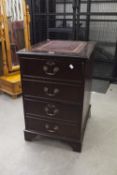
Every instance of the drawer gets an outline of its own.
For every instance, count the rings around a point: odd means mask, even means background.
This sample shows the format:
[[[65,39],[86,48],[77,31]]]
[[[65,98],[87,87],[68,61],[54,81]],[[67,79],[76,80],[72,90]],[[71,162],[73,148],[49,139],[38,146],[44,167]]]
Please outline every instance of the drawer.
[[[24,99],[24,104],[25,114],[27,115],[31,115],[37,118],[50,118],[54,120],[62,120],[72,122],[80,122],[81,118],[81,106],[79,105],[64,104],[56,102],[49,102],[36,100],[28,99]]]
[[[66,84],[60,84],[53,82],[48,82],[32,80],[25,79],[22,83],[23,83],[23,91],[25,95],[29,96],[33,96],[37,98],[39,97],[44,98],[48,98],[56,100],[70,101],[78,103],[82,103],[83,93],[83,87],[79,85],[74,85],[74,86]]]
[[[78,125],[73,125],[61,124],[57,122],[48,121],[35,119],[29,118],[24,119],[26,120],[26,130],[34,131],[44,133],[53,135],[58,136],[72,138],[72,139],[75,138],[79,138],[80,136],[80,126]]]
[[[84,68],[84,64],[78,61],[64,60],[66,61],[54,60],[34,58],[30,59],[26,58],[22,58],[21,61],[21,69],[23,76],[27,77],[44,78],[60,80],[72,81],[83,81]]]

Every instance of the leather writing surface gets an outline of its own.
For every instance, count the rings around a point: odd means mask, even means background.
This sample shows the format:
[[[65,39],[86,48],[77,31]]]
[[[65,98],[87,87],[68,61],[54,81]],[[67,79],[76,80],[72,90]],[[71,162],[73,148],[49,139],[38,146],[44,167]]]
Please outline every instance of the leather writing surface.
[[[59,41],[54,40],[56,41],[49,41],[42,45],[43,46],[38,46],[32,49],[32,51],[39,52],[48,52],[52,53],[67,54],[78,54],[84,49],[87,44],[86,42],[80,42],[76,41],[78,42],[72,41],[63,41],[57,40]]]

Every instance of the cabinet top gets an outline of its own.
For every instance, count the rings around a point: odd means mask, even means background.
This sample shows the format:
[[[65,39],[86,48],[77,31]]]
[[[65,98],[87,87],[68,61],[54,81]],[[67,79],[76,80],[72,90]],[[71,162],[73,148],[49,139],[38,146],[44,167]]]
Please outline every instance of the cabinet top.
[[[34,56],[45,56],[67,57],[75,57],[80,58],[89,59],[95,47],[95,42],[91,42],[75,41],[56,40],[55,40],[48,40],[37,44],[33,46],[32,46],[30,50],[24,49],[17,52],[18,55],[21,56],[31,55]]]

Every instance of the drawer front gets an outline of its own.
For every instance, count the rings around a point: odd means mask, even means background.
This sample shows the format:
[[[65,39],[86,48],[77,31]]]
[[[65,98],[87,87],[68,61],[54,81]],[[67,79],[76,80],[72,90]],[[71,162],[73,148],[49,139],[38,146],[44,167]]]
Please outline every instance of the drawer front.
[[[33,80],[24,80],[23,83],[23,91],[25,95],[30,96],[45,98],[56,99],[56,100],[71,101],[78,103],[82,103],[83,91],[83,87],[77,85],[73,86],[64,84],[59,84],[51,82],[47,82],[41,81],[41,82]]]
[[[27,76],[28,77],[32,76],[38,78],[45,78],[54,79],[70,81],[81,81],[83,80],[83,76],[84,64],[77,61],[72,61],[68,60],[62,61],[57,60],[41,59],[36,59],[32,58],[28,59],[22,58],[21,61],[21,68],[23,75]]]
[[[55,135],[55,136],[68,137],[73,139],[74,138],[80,138],[80,127],[77,125],[73,125],[61,124],[56,122],[41,120],[40,120],[29,118],[24,119],[26,120],[26,130],[36,131],[37,132],[41,132],[43,133]]]
[[[81,118],[81,106],[79,105],[74,105],[66,104],[51,102],[40,101],[36,100],[24,99],[24,103],[25,113],[27,115],[31,115],[36,117],[34,118],[50,118],[54,120],[62,120],[72,122],[80,122]]]

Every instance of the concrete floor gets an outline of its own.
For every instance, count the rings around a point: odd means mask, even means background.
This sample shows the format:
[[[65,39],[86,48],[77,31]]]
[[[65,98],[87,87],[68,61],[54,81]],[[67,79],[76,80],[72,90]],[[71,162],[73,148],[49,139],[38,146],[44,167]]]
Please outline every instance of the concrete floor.
[[[111,85],[109,89],[106,94],[92,93],[92,117],[89,121],[85,135],[83,149],[81,154],[73,152],[71,148],[67,145],[58,141],[52,140],[45,138],[37,139],[32,142],[25,142],[23,136],[24,123],[23,118],[22,98],[21,97],[15,100],[13,100],[8,96],[4,94],[0,95],[0,175],[117,175],[117,85]]]

